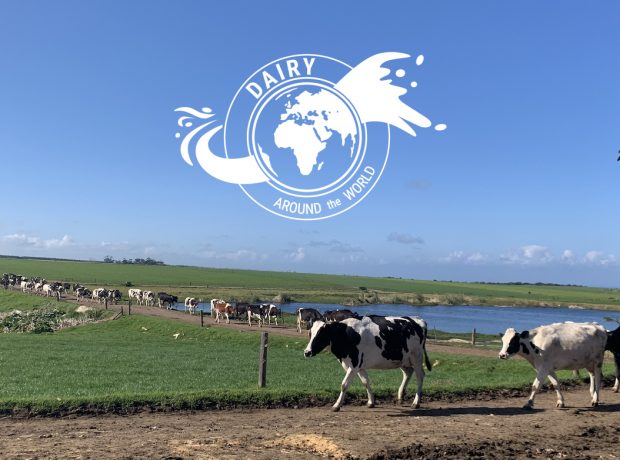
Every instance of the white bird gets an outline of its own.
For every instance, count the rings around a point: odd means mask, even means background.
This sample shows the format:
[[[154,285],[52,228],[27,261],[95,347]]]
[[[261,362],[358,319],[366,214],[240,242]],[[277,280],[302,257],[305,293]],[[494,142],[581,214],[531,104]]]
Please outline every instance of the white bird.
[[[177,338],[182,334],[180,333],[177,333],[173,334],[173,336],[175,339],[179,339]]]
[[[148,331],[148,329],[143,326],[142,325],[141,330],[146,331]]]

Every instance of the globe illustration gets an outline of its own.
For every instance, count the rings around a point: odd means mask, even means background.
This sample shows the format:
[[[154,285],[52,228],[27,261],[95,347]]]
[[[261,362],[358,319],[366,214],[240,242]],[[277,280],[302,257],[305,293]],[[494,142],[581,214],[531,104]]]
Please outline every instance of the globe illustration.
[[[253,153],[266,173],[282,186],[299,190],[316,190],[327,187],[336,183],[350,172],[358,159],[360,148],[360,125],[358,119],[343,97],[332,88],[308,84],[299,84],[282,91],[265,102],[254,121]]]

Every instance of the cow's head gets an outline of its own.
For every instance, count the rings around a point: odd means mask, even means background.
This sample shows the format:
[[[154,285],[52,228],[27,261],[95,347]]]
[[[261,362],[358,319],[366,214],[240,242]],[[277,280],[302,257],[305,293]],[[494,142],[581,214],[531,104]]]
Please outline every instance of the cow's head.
[[[314,356],[330,345],[331,341],[329,329],[329,324],[319,320],[318,320],[313,323],[309,333],[309,341],[304,351],[304,356],[309,357]]]
[[[527,340],[529,336],[529,331],[525,331],[518,333],[514,328],[508,328],[502,337],[502,348],[499,354],[499,359],[507,359],[514,355],[518,353],[522,345],[522,341]]]

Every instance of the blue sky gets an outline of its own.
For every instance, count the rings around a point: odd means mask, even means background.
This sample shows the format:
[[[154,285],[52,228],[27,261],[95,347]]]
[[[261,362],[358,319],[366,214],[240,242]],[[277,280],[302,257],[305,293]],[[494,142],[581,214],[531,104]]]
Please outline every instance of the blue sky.
[[[620,41],[618,37],[619,3],[463,1],[426,2],[314,2],[312,6],[286,2],[221,2],[5,1],[0,4],[0,190],[4,202],[0,216],[0,254],[100,259],[107,254],[117,257],[154,257],[174,264],[462,280],[539,281],[620,287],[620,214],[618,208],[620,163],[615,162],[620,144]],[[186,165],[179,156],[175,107],[209,107],[222,116],[238,88],[251,73],[271,60],[297,53],[325,54],[355,65],[371,55],[386,51],[398,51],[426,56],[417,78],[420,85],[402,98],[435,121],[448,124],[447,131],[419,130],[416,139],[393,128],[390,157],[380,182],[361,204],[341,216],[318,222],[295,222],[272,216],[251,202],[238,187],[215,180],[198,168]]]

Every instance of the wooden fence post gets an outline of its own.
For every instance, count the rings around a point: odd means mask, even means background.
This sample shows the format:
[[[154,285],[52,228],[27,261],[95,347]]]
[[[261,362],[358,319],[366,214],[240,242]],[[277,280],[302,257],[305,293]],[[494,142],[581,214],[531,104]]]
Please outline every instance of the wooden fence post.
[[[472,346],[475,346],[476,344],[476,329],[474,328],[472,332],[471,341]]]
[[[131,299],[129,299],[128,302],[128,316],[131,315]]]
[[[108,307],[108,301],[107,296],[104,300],[105,308],[107,311]]]
[[[259,366],[258,385],[260,389],[266,386],[267,361],[268,341],[268,332],[261,332],[261,338],[259,356]]]
[[[200,317],[201,327],[204,327],[204,314],[203,310],[200,310]]]

